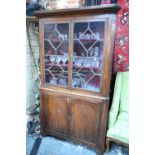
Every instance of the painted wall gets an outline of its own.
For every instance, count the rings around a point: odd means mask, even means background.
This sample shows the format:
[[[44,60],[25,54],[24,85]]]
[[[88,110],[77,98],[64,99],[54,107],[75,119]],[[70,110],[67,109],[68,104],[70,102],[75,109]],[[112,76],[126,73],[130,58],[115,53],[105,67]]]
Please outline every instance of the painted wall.
[[[30,44],[29,45],[28,34],[26,37],[26,110],[27,108],[26,112],[27,114],[31,112],[32,108],[33,110],[36,104],[36,94],[40,93],[37,85],[39,84],[37,79],[38,77],[38,72],[35,67],[34,62],[34,60],[38,70],[39,70],[39,61],[38,63],[39,55],[39,41],[38,28],[37,28],[33,25],[35,24],[31,22],[28,27],[27,31],[29,31],[30,39]],[[32,50],[34,57],[35,58],[33,59],[30,47],[30,45],[31,43]],[[29,120],[29,116],[31,115],[27,115],[27,120]]]
[[[120,4],[122,8],[118,13],[117,15],[116,28],[115,46],[114,52],[113,65],[113,72],[124,71],[128,71],[129,69],[129,0],[118,0],[118,4]],[[110,0],[102,0],[102,5],[111,3],[110,2]]]

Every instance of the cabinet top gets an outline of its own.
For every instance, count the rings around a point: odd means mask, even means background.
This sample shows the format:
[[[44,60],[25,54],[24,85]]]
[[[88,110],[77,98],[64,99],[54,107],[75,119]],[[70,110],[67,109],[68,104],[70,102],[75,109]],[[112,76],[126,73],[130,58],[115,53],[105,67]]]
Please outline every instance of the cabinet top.
[[[84,14],[93,14],[108,13],[114,13],[116,14],[121,8],[121,6],[117,4],[109,4],[107,5],[95,6],[83,7],[77,8],[63,9],[51,10],[37,11],[36,10],[35,15],[40,18],[43,17],[60,16],[69,15]]]

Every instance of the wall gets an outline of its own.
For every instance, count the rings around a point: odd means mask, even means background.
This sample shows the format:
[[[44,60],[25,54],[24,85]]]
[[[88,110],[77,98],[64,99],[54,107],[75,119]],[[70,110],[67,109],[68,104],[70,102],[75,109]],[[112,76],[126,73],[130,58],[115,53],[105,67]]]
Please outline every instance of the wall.
[[[122,8],[118,13],[117,16],[116,29],[115,46],[114,52],[113,65],[113,72],[124,71],[128,71],[129,69],[129,0],[118,0],[118,4],[120,4]],[[111,3],[110,2],[110,0],[102,0],[102,5]]]
[[[30,112],[33,108],[30,107],[34,107],[36,103],[36,94],[38,94],[38,87],[39,81],[35,79],[38,79],[38,75],[39,65],[38,58],[39,60],[39,43],[38,30],[38,26],[35,26],[33,22],[32,22],[28,25],[28,29],[30,38],[30,43],[29,45],[28,35],[25,37],[27,37],[26,40],[26,108],[30,110],[27,110],[27,113],[31,113]],[[32,50],[34,57],[34,61],[31,51],[30,45],[31,44]],[[34,62],[35,59],[35,64]],[[36,63],[36,68],[35,66]],[[37,66],[37,71],[36,69]]]

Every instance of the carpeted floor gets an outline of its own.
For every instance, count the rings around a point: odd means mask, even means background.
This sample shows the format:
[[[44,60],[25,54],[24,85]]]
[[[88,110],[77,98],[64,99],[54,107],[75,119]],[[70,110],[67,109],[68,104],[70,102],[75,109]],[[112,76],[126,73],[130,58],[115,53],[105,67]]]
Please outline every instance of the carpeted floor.
[[[26,155],[96,155],[96,154],[95,150],[89,148],[85,146],[79,145],[69,141],[64,141],[57,139],[53,137],[39,137],[28,135],[27,134],[26,151]],[[105,153],[102,155],[129,155],[129,153],[128,149],[125,148],[118,145],[114,143],[113,142],[111,149],[109,153]]]

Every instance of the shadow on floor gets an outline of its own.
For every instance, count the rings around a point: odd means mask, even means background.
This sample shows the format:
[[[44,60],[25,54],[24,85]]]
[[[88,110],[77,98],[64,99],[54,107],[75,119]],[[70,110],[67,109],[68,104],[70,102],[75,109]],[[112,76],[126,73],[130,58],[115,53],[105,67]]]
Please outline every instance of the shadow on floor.
[[[68,141],[64,141],[57,139],[53,137],[41,137],[29,135],[27,135],[26,139],[26,155],[96,155],[96,154],[95,150],[89,148],[85,146],[76,144],[72,142]],[[128,149],[118,145],[114,143],[112,143],[111,150],[110,149],[109,153],[105,153],[102,155],[129,155],[129,153]]]

